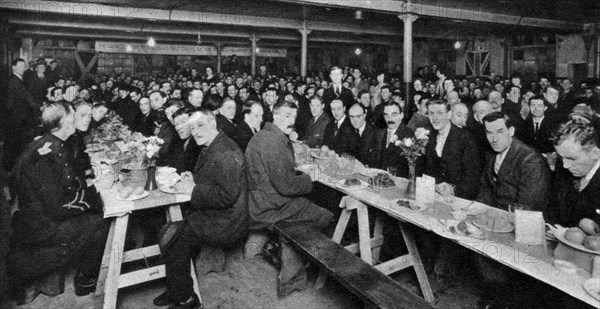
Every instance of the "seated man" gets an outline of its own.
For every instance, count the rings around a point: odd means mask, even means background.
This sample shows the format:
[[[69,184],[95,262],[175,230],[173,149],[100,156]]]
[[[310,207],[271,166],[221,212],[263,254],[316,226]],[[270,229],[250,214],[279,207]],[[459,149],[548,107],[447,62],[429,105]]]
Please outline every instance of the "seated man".
[[[234,140],[238,145],[244,154],[249,142],[256,133],[261,130],[261,126],[263,119],[263,106],[260,102],[252,100],[248,100],[242,108],[243,121],[238,125]]]
[[[333,120],[326,126],[324,136],[323,145],[329,146],[329,149],[333,150],[339,155],[347,153],[355,155],[355,153],[357,142],[357,137],[351,124],[349,119],[346,116],[346,108],[341,100],[335,99],[330,103],[331,112],[333,116]]]
[[[402,124],[403,117],[403,111],[399,104],[392,101],[383,103],[383,113],[387,129],[379,129],[375,134],[373,141],[369,164],[368,165],[376,168],[387,169],[387,167],[397,167],[397,176],[407,178],[409,171],[407,159],[402,154],[402,149],[394,143],[395,141],[414,137],[414,132]]]
[[[154,299],[154,304],[158,306],[164,306],[172,304],[177,308],[195,308],[200,305],[198,297],[193,290],[193,282],[190,276],[190,261],[194,252],[203,244],[212,244],[225,245],[233,243],[244,238],[247,233],[248,216],[247,211],[247,191],[246,167],[243,155],[237,145],[221,131],[217,130],[216,121],[212,112],[203,110],[194,112],[189,119],[192,135],[198,145],[207,148],[199,157],[193,175],[184,174],[181,182],[176,185],[175,190],[184,194],[191,195],[190,212],[185,222],[169,244],[163,254],[165,260],[167,291]]]
[[[478,149],[479,153],[479,161],[483,167],[488,152],[493,152],[487,139],[485,131],[485,127],[483,123],[483,119],[485,116],[493,111],[492,105],[488,101],[482,100],[474,104],[473,109],[473,117],[475,121],[468,123],[467,129],[471,134]]]
[[[303,196],[311,192],[313,187],[311,176],[296,171],[294,156],[291,143],[288,136],[292,133],[295,121],[297,108],[294,103],[286,101],[276,103],[273,109],[273,122],[267,122],[263,130],[259,131],[249,143],[246,152],[249,186],[248,205],[251,221],[250,230],[271,229],[277,222],[304,222],[318,230],[323,228],[331,221],[332,213],[315,205]],[[282,255],[295,257],[287,261],[292,263],[292,268],[286,268],[285,261],[279,276],[278,293],[280,297],[287,296],[295,287],[293,283],[298,279],[306,276],[301,260],[288,245],[282,244]]]
[[[413,114],[407,125],[407,127],[414,131],[418,128],[421,127],[431,131],[432,130],[431,123],[428,117],[427,102],[431,99],[424,96],[417,101],[417,112]],[[417,95],[414,96],[417,97]]]
[[[316,148],[321,146],[323,142],[326,128],[331,121],[331,117],[326,113],[324,113],[324,105],[321,98],[316,96],[311,99],[309,106],[312,116],[309,120],[306,126],[306,131],[304,135],[301,139],[306,141],[307,145],[312,148]]]
[[[563,165],[570,173],[557,173],[557,177],[553,191],[556,197],[557,207],[552,209],[550,213],[557,212],[556,216],[548,220],[570,227],[579,225],[579,221],[584,218],[590,218],[600,225],[600,214],[596,213],[600,206],[600,173],[598,169],[600,165],[600,120],[594,116],[590,122],[582,119],[573,119],[564,124],[554,133],[553,140],[556,151],[562,159]],[[577,187],[572,184],[576,183]]]
[[[366,121],[367,109],[360,103],[356,103],[351,106],[349,112],[349,117],[352,125],[356,132],[357,136],[357,149],[355,150],[356,158],[362,163],[368,162],[371,152],[371,145],[375,135],[375,128],[370,122]]]
[[[168,154],[167,165],[176,168],[178,174],[188,171],[193,171],[201,148],[196,143],[191,134],[191,129],[189,124],[190,112],[187,108],[184,107],[176,111],[172,116],[174,125],[179,137],[178,141],[171,144]]]
[[[19,210],[13,215],[12,226],[11,251],[7,259],[8,268],[13,287],[21,288],[56,271],[73,265],[77,271],[74,281],[76,295],[81,296],[94,292],[109,227],[108,222],[103,219],[101,198],[94,187],[87,187],[86,183],[74,172],[73,157],[65,142],[76,131],[73,108],[65,101],[59,101],[46,106],[42,113],[42,123],[47,133],[41,138],[31,143],[20,158],[15,169],[19,203]],[[23,297],[18,302],[23,303]]]
[[[510,203],[522,204],[527,210],[545,211],[547,205],[550,181],[550,172],[545,159],[536,151],[514,137],[515,128],[510,118],[501,112],[493,112],[483,117],[487,138],[494,152],[493,154],[488,154],[481,179],[480,191],[476,201],[495,207],[506,209]]]
[[[425,157],[427,162],[426,173],[436,179],[436,190],[443,194],[448,194],[471,200],[477,197],[480,173],[479,154],[476,146],[470,134],[451,123],[452,113],[449,103],[439,100],[432,100],[427,103],[430,120],[434,130],[430,135],[429,142],[426,147]]]
[[[224,132],[229,138],[233,139],[236,133],[237,127],[236,123],[234,123],[234,119],[236,114],[236,103],[233,99],[229,98],[225,98],[221,103],[218,109],[219,112],[215,115],[216,120],[218,129]]]

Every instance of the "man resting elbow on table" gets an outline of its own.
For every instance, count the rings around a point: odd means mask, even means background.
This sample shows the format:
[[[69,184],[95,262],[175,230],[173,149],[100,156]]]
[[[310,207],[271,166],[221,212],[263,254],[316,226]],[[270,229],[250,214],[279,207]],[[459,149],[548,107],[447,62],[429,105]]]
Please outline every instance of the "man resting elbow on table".
[[[246,166],[243,155],[237,144],[221,131],[217,130],[215,116],[211,111],[201,110],[193,113],[189,119],[192,135],[198,145],[204,147],[199,156],[193,174],[183,173],[181,182],[176,186],[175,190],[191,196],[191,210],[186,220],[162,253],[165,259],[167,291],[155,298],[154,304],[158,306],[172,305],[177,308],[194,308],[200,306],[199,299],[193,290],[193,283],[190,273],[190,260],[194,251],[203,244],[227,245],[237,242],[246,236],[248,223]]]

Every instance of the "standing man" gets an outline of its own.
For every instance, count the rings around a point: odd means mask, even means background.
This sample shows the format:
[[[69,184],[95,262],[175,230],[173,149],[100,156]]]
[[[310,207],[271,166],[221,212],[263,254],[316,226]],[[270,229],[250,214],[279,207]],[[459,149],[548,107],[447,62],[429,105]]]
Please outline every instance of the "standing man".
[[[339,155],[346,153],[354,155],[356,150],[358,136],[356,135],[348,117],[346,117],[346,108],[341,100],[335,99],[337,100],[332,101],[330,106],[333,117],[333,121],[330,122],[325,129],[324,135],[323,144],[329,147],[329,149],[334,150]]]
[[[493,112],[483,117],[487,138],[495,153],[487,155],[485,168],[481,179],[480,190],[477,201],[496,207],[506,209],[510,203],[520,203],[528,210],[545,211],[548,204],[548,197],[550,181],[550,172],[546,161],[537,151],[514,138],[515,128],[510,118],[501,112]]]
[[[333,100],[341,100],[345,108],[355,102],[354,97],[351,90],[342,86],[343,73],[341,68],[335,66],[330,69],[330,76],[332,83],[330,87],[324,91],[323,96],[323,102],[325,105],[324,109],[326,113],[331,114],[331,109],[330,105]]]
[[[248,145],[246,152],[246,159],[248,167],[248,184],[249,188],[248,205],[251,221],[250,230],[272,229],[277,222],[304,222],[318,230],[326,227],[332,217],[332,213],[315,205],[303,196],[311,192],[314,180],[308,175],[296,171],[293,149],[288,136],[292,133],[297,111],[297,107],[293,102],[283,101],[276,104],[273,109],[273,122],[266,123],[264,129],[257,133]],[[285,297],[293,290],[299,288],[295,283],[304,284],[306,280],[306,272],[302,258],[283,242],[281,250],[282,256],[292,256],[283,262],[282,267],[278,280],[278,297]],[[290,262],[289,266],[286,261]]]
[[[530,116],[521,124],[516,133],[518,138],[526,144],[534,148],[540,153],[545,154],[555,152],[551,138],[552,133],[556,127],[552,118],[546,116],[545,113],[548,107],[546,105],[543,97],[538,95],[529,100]]]
[[[184,194],[191,195],[190,212],[177,234],[162,251],[165,260],[167,291],[154,299],[154,304],[158,306],[172,305],[172,308],[197,308],[201,306],[198,296],[193,292],[193,283],[190,273],[190,260],[197,249],[206,244],[229,245],[246,237],[248,223],[246,166],[244,157],[238,146],[222,132],[217,129],[213,112],[204,110],[194,112],[189,119],[192,135],[198,145],[207,148],[200,155],[192,175],[184,174],[181,182],[176,185],[175,190]]]
[[[25,147],[37,134],[37,128],[39,124],[40,106],[26,89],[23,77],[24,72],[27,70],[27,65],[24,59],[18,58],[12,62],[12,75],[9,77],[7,87],[7,97],[2,109],[2,120],[0,124],[0,128],[4,134],[5,138],[4,155],[3,153],[4,160],[3,164],[6,172],[10,172],[17,158],[21,153]],[[16,130],[12,130],[10,134],[5,133],[8,128],[19,128]]]

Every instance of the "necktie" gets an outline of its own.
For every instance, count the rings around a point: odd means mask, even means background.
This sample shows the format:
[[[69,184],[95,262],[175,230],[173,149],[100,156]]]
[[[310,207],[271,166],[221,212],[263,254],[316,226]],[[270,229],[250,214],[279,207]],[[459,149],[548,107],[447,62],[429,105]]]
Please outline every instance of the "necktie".
[[[338,87],[336,85],[335,88],[335,92],[336,96],[340,97],[338,96],[340,96],[340,91]]]
[[[391,141],[391,137],[393,134],[394,133],[388,130],[387,132],[386,147],[387,148],[388,148]]]
[[[539,129],[539,122],[535,122],[535,129],[534,133],[537,134]]]
[[[501,158],[501,154],[497,154],[495,159],[494,166],[494,171],[497,175],[498,173],[502,163]]]
[[[338,130],[339,129],[338,125],[338,121],[336,119],[335,123],[334,134],[334,136],[337,136]]]

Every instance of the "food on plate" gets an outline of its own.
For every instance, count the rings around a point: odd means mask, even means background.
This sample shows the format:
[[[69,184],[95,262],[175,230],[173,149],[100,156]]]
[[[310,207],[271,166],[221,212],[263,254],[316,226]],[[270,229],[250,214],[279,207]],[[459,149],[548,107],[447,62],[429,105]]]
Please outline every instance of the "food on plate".
[[[385,173],[378,173],[378,174],[368,180],[369,185],[373,186],[378,183],[380,188],[388,188],[395,187],[396,185],[393,179],[390,178],[389,174]]]
[[[396,204],[402,207],[408,208],[414,210],[419,211],[426,208],[427,207],[423,204],[416,201],[412,201],[399,199],[400,200],[396,201]]]
[[[133,195],[134,195],[138,196],[143,194],[145,191],[143,187],[140,186],[136,187],[133,191]]]
[[[595,235],[600,234],[600,228],[597,223],[592,220],[588,218],[584,218],[580,220],[579,224],[579,228],[588,235]]]
[[[349,187],[353,186],[357,186],[361,185],[361,181],[357,179],[353,178],[349,178],[351,179],[346,179],[344,182],[344,186]]]
[[[320,150],[323,152],[325,152],[329,151],[329,147],[325,145],[321,146]]]
[[[459,235],[477,238],[482,238],[484,234],[483,233],[480,229],[470,223],[468,223],[464,221],[460,221],[456,226],[457,227],[451,226],[450,225],[449,231],[457,235]]]
[[[600,236],[591,235],[587,235],[583,240],[582,245],[586,248],[593,251],[600,251]]]
[[[133,192],[133,188],[128,186],[126,186],[120,188],[118,193],[120,198],[122,199],[126,199],[130,197]]]
[[[586,235],[580,228],[576,227],[572,227],[572,228],[567,229],[564,235],[565,239],[573,243],[581,245]]]
[[[475,222],[477,225],[485,229],[496,232],[497,231],[502,231],[511,230],[513,227],[511,222],[509,218],[498,213],[493,211],[489,211],[476,217]]]

